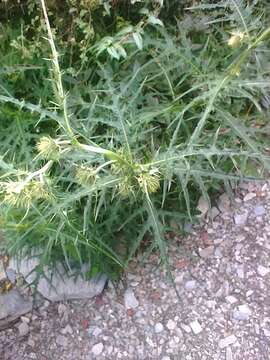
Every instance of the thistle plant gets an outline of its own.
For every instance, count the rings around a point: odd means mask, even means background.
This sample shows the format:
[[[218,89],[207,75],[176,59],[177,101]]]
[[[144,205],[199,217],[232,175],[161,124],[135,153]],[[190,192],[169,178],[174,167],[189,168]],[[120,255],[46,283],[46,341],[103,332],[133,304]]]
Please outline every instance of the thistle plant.
[[[0,101],[13,109],[19,108],[32,116],[33,127],[23,129],[23,140],[29,150],[25,159],[20,152],[19,161],[13,163],[8,150],[10,143],[5,140],[0,163],[0,194],[2,205],[1,211],[10,253],[25,253],[34,248],[42,248],[42,263],[51,265],[61,260],[69,267],[89,262],[89,276],[102,270],[113,277],[140,251],[140,244],[145,237],[153,239],[148,251],[158,251],[170,275],[165,234],[172,219],[182,225],[187,221],[196,221],[196,204],[201,195],[210,203],[213,195],[221,187],[230,193],[233,185],[242,179],[259,180],[265,177],[270,167],[270,160],[263,132],[266,127],[268,110],[262,107],[261,100],[269,90],[269,64],[268,60],[270,28],[266,28],[262,16],[255,20],[255,14],[260,11],[259,7],[251,9],[248,14],[245,6],[239,1],[224,1],[212,14],[213,6],[202,5],[189,9],[189,13],[206,14],[208,23],[204,31],[182,26],[181,21],[173,28],[152,19],[152,28],[144,27],[143,43],[137,35],[132,36],[132,26],[125,40],[126,57],[114,56],[110,58],[101,52],[97,54],[96,49],[103,45],[102,40],[88,50],[92,57],[89,67],[71,79],[59,50],[46,8],[45,0],[40,0],[50,48],[49,60],[44,61],[51,78],[52,98],[46,109],[42,101],[38,104],[16,98],[7,91],[0,93]],[[118,251],[120,237],[126,241],[124,254]],[[111,47],[118,46],[119,36],[118,32],[115,37],[111,36]],[[229,10],[226,20],[217,12]],[[36,125],[41,127],[41,133],[35,133]]]

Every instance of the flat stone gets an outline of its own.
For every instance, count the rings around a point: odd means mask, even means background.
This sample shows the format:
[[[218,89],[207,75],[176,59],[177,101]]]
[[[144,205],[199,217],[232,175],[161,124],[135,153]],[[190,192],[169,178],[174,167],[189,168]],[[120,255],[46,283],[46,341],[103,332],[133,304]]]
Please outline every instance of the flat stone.
[[[212,254],[213,256],[214,250],[214,246],[209,246],[205,248],[200,250],[199,253],[199,255],[203,258],[207,258],[211,256]]]
[[[22,296],[17,289],[13,289],[6,293],[0,295],[0,330],[4,329],[23,315],[31,311],[32,309],[32,299],[27,299]]]
[[[134,294],[133,290],[130,288],[129,288],[125,291],[124,296],[124,301],[126,309],[134,309],[138,307],[139,305],[139,303]]]
[[[161,333],[164,329],[163,325],[161,324],[163,323],[159,323],[155,324],[155,333]]]
[[[270,268],[262,266],[263,265],[259,265],[257,268],[257,271],[259,275],[263,277],[270,273]]]
[[[255,216],[263,216],[266,212],[265,208],[263,208],[265,207],[261,205],[257,205],[255,206],[253,211],[254,211]]]
[[[231,203],[229,198],[227,194],[225,193],[223,194],[219,197],[218,202],[217,204],[220,211],[224,213],[228,212],[230,209],[230,203]]]
[[[28,334],[30,329],[29,328],[28,324],[24,322],[23,321],[20,325],[19,323],[18,329],[20,338],[21,337],[22,337]]]
[[[251,192],[249,193],[248,193],[244,196],[243,201],[246,202],[251,200],[256,197],[256,193],[252,192]]]
[[[212,207],[210,211],[209,212],[210,217],[213,219],[217,217],[220,213],[220,211],[216,208],[218,207]]]
[[[197,282],[194,280],[190,280],[186,282],[185,285],[185,289],[189,291],[193,290],[197,288]]]
[[[218,345],[221,349],[225,348],[230,345],[234,344],[237,340],[236,336],[234,335],[230,335],[220,340],[219,341]]]
[[[248,213],[247,212],[245,213],[239,214],[235,214],[234,217],[234,221],[236,225],[245,225],[247,221],[248,217]]]
[[[92,348],[92,353],[96,356],[102,355],[101,354],[103,351],[104,346],[103,343],[99,343],[95,344]]]
[[[42,296],[51,301],[59,301],[71,299],[83,299],[95,297],[100,294],[103,290],[107,280],[107,276],[101,274],[89,280],[84,276],[89,270],[89,266],[85,263],[81,269],[81,275],[77,276],[77,271],[70,271],[67,273],[63,266],[60,263],[56,265],[56,269],[52,270],[47,267],[43,267],[44,275],[39,277],[35,270],[39,265],[39,260],[37,256],[33,256],[33,257],[19,261],[15,259],[10,259],[9,268],[14,270],[18,273],[22,275],[27,283],[30,284],[37,281],[37,290]]]
[[[198,203],[197,208],[201,213],[200,216],[202,216],[206,215],[206,214],[210,208],[209,205],[208,201],[207,201],[202,195],[199,199]]]
[[[199,334],[202,330],[202,328],[200,324],[197,320],[196,320],[192,322],[191,321],[190,326],[192,330],[195,335]]]
[[[6,271],[6,275],[9,281],[13,284],[17,283],[16,282],[16,273],[13,269],[7,268]]]
[[[239,305],[233,312],[233,318],[236,320],[244,321],[248,320],[252,313],[248,306],[244,304],[245,305]]]

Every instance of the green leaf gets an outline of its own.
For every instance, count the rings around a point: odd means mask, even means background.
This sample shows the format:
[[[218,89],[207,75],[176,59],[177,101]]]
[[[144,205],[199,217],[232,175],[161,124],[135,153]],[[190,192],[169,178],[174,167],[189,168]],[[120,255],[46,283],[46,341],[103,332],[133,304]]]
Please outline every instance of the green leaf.
[[[143,40],[141,34],[137,32],[136,32],[132,34],[133,36],[133,38],[139,50],[142,50],[143,46]]]
[[[148,17],[148,19],[149,23],[153,25],[158,25],[164,27],[164,26],[163,22],[152,14]]]
[[[120,55],[117,50],[114,46],[110,46],[112,47],[109,47],[106,49],[109,54],[112,58],[114,58],[118,60],[120,59]]]

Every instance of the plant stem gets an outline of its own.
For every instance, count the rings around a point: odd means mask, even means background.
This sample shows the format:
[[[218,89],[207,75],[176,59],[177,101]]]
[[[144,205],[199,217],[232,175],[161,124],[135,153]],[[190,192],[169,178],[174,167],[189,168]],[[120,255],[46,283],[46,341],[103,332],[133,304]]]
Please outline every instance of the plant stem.
[[[53,163],[53,162],[54,161],[50,160],[40,169],[28,175],[24,181],[16,188],[16,193],[20,193],[25,186],[35,177],[39,176],[43,174],[48,170],[49,170]]]
[[[58,53],[56,49],[52,32],[49,20],[45,3],[45,0],[40,0],[42,8],[46,26],[48,34],[48,40],[51,48],[52,56],[53,70],[54,78],[51,80],[55,83],[57,94],[59,98],[60,106],[63,112],[64,121],[65,123],[65,127],[70,137],[74,138],[74,134],[70,124],[66,101],[66,95],[64,91],[62,80],[62,76],[58,58]]]

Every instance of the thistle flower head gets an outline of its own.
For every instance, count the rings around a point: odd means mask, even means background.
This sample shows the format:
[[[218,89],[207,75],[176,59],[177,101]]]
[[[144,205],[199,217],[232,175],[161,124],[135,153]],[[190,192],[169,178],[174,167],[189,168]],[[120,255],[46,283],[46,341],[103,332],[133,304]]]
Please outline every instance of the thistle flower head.
[[[137,177],[137,179],[139,186],[143,192],[147,192],[152,193],[157,192],[160,186],[160,178],[159,171],[156,167],[151,169],[147,170],[142,170]]]
[[[118,190],[120,195],[124,197],[128,197],[130,195],[135,195],[134,188],[133,184],[132,179],[130,176],[126,176],[124,175],[121,179],[121,180],[118,185]]]
[[[96,180],[98,176],[94,168],[89,166],[78,166],[76,170],[76,178],[80,184],[87,186],[92,185]]]
[[[37,144],[37,149],[38,151],[41,156],[48,160],[58,161],[60,157],[61,153],[61,148],[57,141],[48,136],[43,136]]]
[[[244,33],[240,31],[235,31],[231,33],[231,37],[228,40],[228,46],[232,47],[233,48],[238,48],[242,43],[246,36],[245,33]]]
[[[4,185],[4,202],[12,206],[25,208],[29,207],[33,201],[40,200],[49,199],[50,195],[46,187],[46,184],[36,180],[32,180],[23,186],[21,182],[17,181],[13,181],[9,182]]]

